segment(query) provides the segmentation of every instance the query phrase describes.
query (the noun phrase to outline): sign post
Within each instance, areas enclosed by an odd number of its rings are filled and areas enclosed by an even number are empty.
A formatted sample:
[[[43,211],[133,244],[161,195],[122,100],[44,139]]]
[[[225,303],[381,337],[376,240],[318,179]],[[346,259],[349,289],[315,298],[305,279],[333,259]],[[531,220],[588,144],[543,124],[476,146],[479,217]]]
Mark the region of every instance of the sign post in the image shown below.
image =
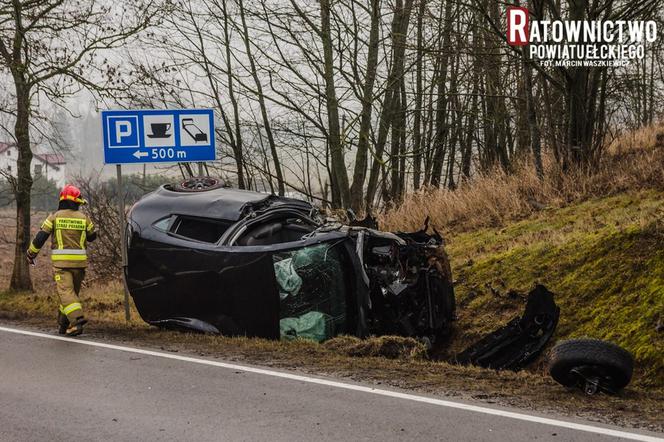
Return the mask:
[[[127,265],[127,249],[126,236],[125,213],[125,201],[123,188],[121,164],[117,164],[116,167],[118,194],[118,212],[120,228],[121,257],[123,286],[124,290],[124,308],[126,321],[129,322],[131,318],[130,319],[129,297],[128,290],[125,278],[125,269]]]
[[[121,165],[126,164],[184,162],[198,162],[198,171],[202,176],[203,162],[216,160],[214,121],[214,114],[212,109],[179,109],[175,110],[116,110],[102,111],[102,131],[105,164],[115,164],[116,168],[119,197],[118,210],[120,225],[124,296],[125,320],[130,321],[129,296],[125,273],[128,263],[124,196]]]

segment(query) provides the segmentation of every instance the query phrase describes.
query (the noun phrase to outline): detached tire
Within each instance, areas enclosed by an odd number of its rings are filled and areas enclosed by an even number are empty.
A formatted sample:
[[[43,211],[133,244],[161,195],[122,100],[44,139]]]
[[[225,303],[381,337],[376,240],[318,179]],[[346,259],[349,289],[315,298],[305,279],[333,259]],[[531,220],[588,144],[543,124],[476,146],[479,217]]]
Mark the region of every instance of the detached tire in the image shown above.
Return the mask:
[[[597,389],[609,393],[615,393],[626,386],[630,381],[632,377],[634,361],[632,355],[624,349],[612,343],[594,339],[574,339],[560,342],[552,349],[549,360],[549,372],[553,379],[564,386],[569,387],[579,386],[586,389],[587,394],[592,394],[596,391],[588,391],[587,386],[588,379],[595,380],[597,384]]]

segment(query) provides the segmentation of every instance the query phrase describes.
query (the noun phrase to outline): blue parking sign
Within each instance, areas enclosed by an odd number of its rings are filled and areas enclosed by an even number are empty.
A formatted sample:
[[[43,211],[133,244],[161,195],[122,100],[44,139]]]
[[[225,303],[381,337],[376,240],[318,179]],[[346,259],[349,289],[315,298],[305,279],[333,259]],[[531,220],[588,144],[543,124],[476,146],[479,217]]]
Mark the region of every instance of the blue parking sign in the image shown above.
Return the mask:
[[[108,124],[108,140],[107,140],[109,148],[136,148],[140,147],[138,133],[138,116],[109,116],[107,120]]]
[[[212,109],[178,109],[176,110],[118,110],[102,111],[102,126],[104,150],[104,160],[106,164],[188,162],[214,161],[216,157],[215,146],[214,115]]]

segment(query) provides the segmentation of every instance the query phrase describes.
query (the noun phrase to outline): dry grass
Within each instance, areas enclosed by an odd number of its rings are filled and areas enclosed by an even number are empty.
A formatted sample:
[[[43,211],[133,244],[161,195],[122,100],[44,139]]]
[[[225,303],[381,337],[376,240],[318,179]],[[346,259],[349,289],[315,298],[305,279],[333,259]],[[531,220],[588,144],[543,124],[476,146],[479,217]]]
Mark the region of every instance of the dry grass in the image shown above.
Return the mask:
[[[400,206],[384,213],[379,218],[381,228],[389,230],[414,230],[420,228],[424,219],[429,215],[434,226],[451,232],[468,231],[484,227],[499,227],[510,221],[521,219],[547,208],[561,207],[590,198],[608,196],[624,192],[653,189],[664,190],[664,124],[645,128],[619,137],[614,140],[596,171],[592,173],[582,170],[569,170],[563,174],[551,156],[544,157],[545,175],[543,180],[538,179],[533,166],[528,162],[518,163],[510,175],[499,169],[477,177],[454,191],[446,189],[429,189],[409,194]]]
[[[386,336],[370,337],[366,339],[362,339],[352,336],[339,336],[325,342],[322,346],[336,353],[349,356],[368,357],[383,357],[391,359],[414,360],[422,360],[427,358],[427,350],[424,344],[416,339],[397,336]]]
[[[22,292],[15,293],[11,292],[0,292],[0,318],[19,319],[35,318],[50,321],[54,328],[59,301],[55,291],[55,287],[50,276],[50,269],[42,268],[38,276],[33,274],[33,280],[36,288],[34,293]],[[88,285],[84,283],[80,296],[86,316],[91,320],[98,323],[115,324],[120,324],[144,328],[148,327],[140,318],[130,297],[130,306],[131,320],[127,325],[124,315],[123,299],[124,295],[122,284],[116,281],[109,283]]]
[[[620,133],[611,141],[607,147],[608,154],[622,154],[629,152],[641,150],[645,148],[664,147],[664,121],[650,126],[643,127],[635,131],[625,131]]]

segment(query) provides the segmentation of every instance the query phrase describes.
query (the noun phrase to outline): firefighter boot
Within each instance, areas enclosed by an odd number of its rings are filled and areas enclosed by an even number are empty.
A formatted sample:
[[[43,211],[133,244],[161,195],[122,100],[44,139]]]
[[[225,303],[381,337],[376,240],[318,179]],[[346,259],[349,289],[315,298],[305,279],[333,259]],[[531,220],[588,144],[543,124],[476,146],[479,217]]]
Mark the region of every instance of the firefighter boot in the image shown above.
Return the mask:
[[[66,334],[66,332],[70,324],[69,320],[68,320],[67,316],[60,311],[58,311],[58,320],[57,318],[59,328],[58,333],[62,335]]]
[[[83,332],[83,327],[87,322],[87,320],[82,316],[78,316],[75,320],[73,324],[71,324],[71,326],[66,329],[66,335],[71,337],[81,335]]]

